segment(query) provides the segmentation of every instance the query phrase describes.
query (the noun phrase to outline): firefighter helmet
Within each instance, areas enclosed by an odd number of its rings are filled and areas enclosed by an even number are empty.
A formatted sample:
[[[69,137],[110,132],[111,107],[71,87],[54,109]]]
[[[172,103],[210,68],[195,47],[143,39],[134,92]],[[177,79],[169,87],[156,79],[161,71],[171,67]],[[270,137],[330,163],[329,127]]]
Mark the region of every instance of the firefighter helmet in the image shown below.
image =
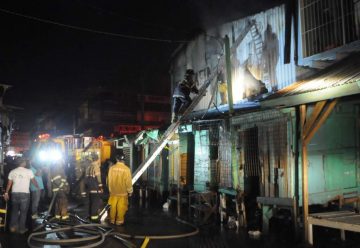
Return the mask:
[[[123,161],[125,158],[125,156],[123,152],[119,152],[118,155],[117,153],[115,157],[117,161]]]
[[[186,76],[195,75],[195,73],[193,69],[187,69],[185,75]]]
[[[96,154],[92,154],[91,157],[92,162],[93,161],[97,161],[99,158],[100,157]]]

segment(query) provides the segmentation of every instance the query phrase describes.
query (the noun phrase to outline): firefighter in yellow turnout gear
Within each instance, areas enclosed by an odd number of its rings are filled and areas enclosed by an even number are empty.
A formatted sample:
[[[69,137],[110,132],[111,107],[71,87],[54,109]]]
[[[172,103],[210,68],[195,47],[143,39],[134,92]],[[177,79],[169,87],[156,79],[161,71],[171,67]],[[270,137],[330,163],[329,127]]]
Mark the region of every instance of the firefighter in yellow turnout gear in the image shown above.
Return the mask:
[[[86,173],[86,180],[85,180],[88,193],[89,197],[89,208],[90,220],[93,222],[98,222],[99,220],[99,214],[102,203],[101,196],[102,191],[103,193],[103,187],[101,181],[100,163],[99,158],[96,154],[92,156],[92,161],[89,167],[87,168]]]
[[[111,206],[110,211],[110,224],[123,225],[124,223],[124,216],[128,209],[128,196],[132,196],[131,195],[133,191],[131,173],[129,167],[125,165],[124,160],[124,155],[122,154],[116,156],[116,164],[110,167],[108,174],[107,182],[109,190],[110,196],[108,203]]]
[[[52,191],[53,195],[56,194],[55,205],[55,218],[58,219],[67,220],[69,219],[68,210],[68,202],[67,195],[69,190],[69,186],[67,180],[64,169],[64,164],[63,162],[59,162],[55,164],[54,164],[51,169],[51,183]]]

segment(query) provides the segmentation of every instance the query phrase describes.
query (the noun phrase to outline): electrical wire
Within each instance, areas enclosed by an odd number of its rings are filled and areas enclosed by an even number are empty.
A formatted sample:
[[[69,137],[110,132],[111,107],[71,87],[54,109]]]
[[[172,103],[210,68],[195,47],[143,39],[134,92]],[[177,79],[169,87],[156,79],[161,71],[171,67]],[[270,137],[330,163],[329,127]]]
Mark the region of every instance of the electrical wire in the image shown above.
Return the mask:
[[[56,25],[62,27],[81,31],[110,36],[118,37],[127,39],[140,40],[168,43],[186,43],[190,41],[184,40],[177,40],[163,39],[148,37],[123,34],[104,31],[98,30],[82,27],[71,25],[66,24],[50,20],[40,18],[15,12],[0,8],[0,12],[21,17],[24,18],[40,22],[48,24]]]

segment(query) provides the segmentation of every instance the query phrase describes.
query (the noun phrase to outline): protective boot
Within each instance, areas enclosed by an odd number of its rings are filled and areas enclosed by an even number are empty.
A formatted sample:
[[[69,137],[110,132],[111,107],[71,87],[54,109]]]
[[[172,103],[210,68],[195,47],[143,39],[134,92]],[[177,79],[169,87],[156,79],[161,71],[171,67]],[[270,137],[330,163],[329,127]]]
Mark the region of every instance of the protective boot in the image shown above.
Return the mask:
[[[173,113],[172,114],[172,118],[171,123],[173,123],[177,122],[178,118],[177,114]]]

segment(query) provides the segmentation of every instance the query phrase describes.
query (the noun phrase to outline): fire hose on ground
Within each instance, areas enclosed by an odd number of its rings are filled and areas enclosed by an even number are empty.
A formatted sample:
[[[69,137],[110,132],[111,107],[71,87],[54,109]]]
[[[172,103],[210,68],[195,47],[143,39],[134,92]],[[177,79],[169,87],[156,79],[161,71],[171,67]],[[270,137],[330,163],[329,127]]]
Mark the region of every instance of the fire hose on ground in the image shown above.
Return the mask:
[[[34,230],[34,232],[29,235],[27,242],[30,248],[40,248],[44,245],[51,245],[70,246],[76,248],[88,248],[97,247],[104,243],[107,237],[112,237],[120,241],[125,247],[130,248],[137,247],[132,243],[126,239],[138,239],[145,240],[144,244],[148,242],[151,239],[159,240],[184,238],[193,236],[199,233],[199,229],[195,226],[181,219],[177,218],[177,221],[194,228],[194,231],[186,233],[170,235],[134,235],[116,232],[114,232],[114,229],[104,224],[91,224],[77,215],[70,215],[82,223],[78,225],[73,225],[66,223],[67,226],[63,227],[64,226],[57,227],[51,222],[55,219],[53,218],[47,221],[57,194],[54,194],[47,213],[46,214],[43,223]],[[54,239],[46,238],[46,235],[51,234],[63,233],[69,231],[80,233],[87,235],[87,236],[79,238]],[[37,231],[46,226],[50,226],[51,230]],[[100,212],[103,214],[108,210],[109,204]],[[34,242],[42,245],[40,246],[35,245]],[[141,246],[146,248],[146,245]]]

